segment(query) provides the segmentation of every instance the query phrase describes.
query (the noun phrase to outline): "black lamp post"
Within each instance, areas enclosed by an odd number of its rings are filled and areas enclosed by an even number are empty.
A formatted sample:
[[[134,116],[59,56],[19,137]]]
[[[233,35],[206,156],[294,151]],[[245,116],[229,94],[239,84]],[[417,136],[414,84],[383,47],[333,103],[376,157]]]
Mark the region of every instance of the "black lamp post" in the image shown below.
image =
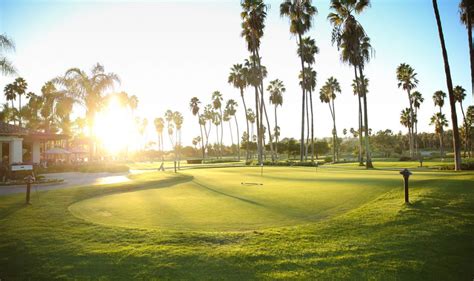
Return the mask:
[[[399,172],[403,176],[404,180],[405,199],[405,203],[409,203],[409,196],[408,183],[409,177],[412,173],[407,169],[406,168]]]

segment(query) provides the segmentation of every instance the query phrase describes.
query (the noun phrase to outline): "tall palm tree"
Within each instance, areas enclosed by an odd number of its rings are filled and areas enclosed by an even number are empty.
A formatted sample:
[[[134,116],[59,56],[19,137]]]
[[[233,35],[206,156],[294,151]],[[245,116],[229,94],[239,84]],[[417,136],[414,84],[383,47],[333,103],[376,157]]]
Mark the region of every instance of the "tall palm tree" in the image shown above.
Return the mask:
[[[4,34],[0,34],[0,72],[4,75],[12,75],[16,74],[16,70],[11,61],[6,58],[4,54],[4,52],[13,51],[15,50],[15,45],[13,41],[8,37]]]
[[[440,112],[438,112],[433,115],[430,120],[430,125],[435,125],[435,131],[438,136],[439,136],[440,148],[440,156],[443,157],[444,155],[444,146],[443,135],[444,127],[447,127],[448,125],[447,119],[446,119],[445,115]]]
[[[305,90],[305,94],[306,106],[305,106],[307,121],[307,140],[309,139],[309,110],[311,115],[311,145],[312,149],[311,156],[311,161],[314,161],[314,117],[313,106],[312,93],[314,92],[316,85],[316,71],[313,70],[312,66],[315,62],[315,55],[319,53],[319,49],[316,45],[315,40],[309,37],[303,37],[302,40],[302,48],[298,48],[297,52],[299,56],[303,58],[303,60],[306,65],[304,71],[300,72],[299,79],[300,77],[300,85],[303,86],[304,85]],[[306,155],[305,159],[307,159],[308,150],[309,142],[307,142],[306,147]],[[304,84],[302,82],[304,77],[306,81]],[[310,111],[308,108],[308,100],[309,101]]]
[[[468,35],[468,41],[470,61],[471,75],[471,90],[474,99],[474,44],[472,34],[473,25],[474,9],[474,1],[470,0],[461,0],[459,6],[460,20],[466,27]]]
[[[223,147],[223,124],[222,120],[223,116],[222,107],[222,100],[223,102],[222,94],[218,91],[214,91],[212,94],[212,104],[214,109],[219,116],[221,128],[220,138],[220,142],[218,141],[219,148],[220,152],[220,156],[222,157]],[[218,113],[217,111],[218,109]]]
[[[242,28],[241,36],[246,39],[247,48],[251,55],[250,61],[252,70],[249,70],[249,76],[255,80],[254,83],[248,83],[254,87],[255,91],[256,116],[257,126],[257,145],[258,159],[259,163],[262,163],[263,158],[263,138],[262,133],[263,121],[263,110],[264,106],[263,89],[263,71],[261,63],[261,58],[259,53],[261,41],[261,39],[264,35],[265,21],[267,14],[267,7],[262,0],[243,0],[241,3],[242,10],[241,14],[242,22],[241,26]]]
[[[413,127],[411,123],[412,122],[411,113],[410,109],[409,108],[405,108],[405,109],[401,111],[400,118],[400,123],[405,127],[408,129],[409,133],[410,134]]]
[[[433,99],[434,105],[439,107],[439,115],[440,116],[436,117],[439,122],[440,118],[445,115],[442,114],[442,108],[444,105],[444,99],[446,98],[446,94],[442,91],[436,91],[433,95]],[[444,132],[443,127],[445,127],[446,126],[441,126],[436,128],[437,132],[436,133],[440,135],[440,147],[441,157],[444,157],[443,136]]]
[[[159,117],[154,119],[155,130],[156,130],[158,137],[158,146],[162,156],[162,162],[163,160],[164,153],[163,148],[163,131],[165,124],[165,122],[163,118]]]
[[[396,70],[396,74],[398,82],[398,87],[401,88],[407,92],[409,102],[410,116],[411,120],[410,124],[412,127],[409,131],[410,156],[413,158],[415,153],[414,148],[415,147],[414,140],[414,119],[413,98],[411,92],[417,85],[419,81],[416,76],[418,75],[413,68],[409,64],[403,63],[398,66]]]
[[[370,6],[370,0],[331,0],[330,8],[333,12],[329,13],[328,18],[333,26],[332,37],[332,43],[337,45],[338,49],[342,49],[341,58],[343,62],[348,63],[354,67],[355,81],[360,82],[359,89],[360,89],[363,103],[364,123],[363,125],[365,137],[366,169],[373,168],[370,152],[369,130],[368,123],[367,96],[367,87],[364,79],[357,80],[358,77],[364,77],[363,72],[364,67],[371,57],[373,51],[369,38],[366,34],[362,26],[355,18],[355,14],[360,14]]]
[[[252,109],[249,108],[247,111],[247,118],[249,121],[251,125],[251,132],[249,132],[250,135],[250,139],[252,142],[256,141],[255,138],[256,137],[254,133],[254,125],[256,121],[256,116]]]
[[[361,85],[362,84],[361,80],[363,79],[366,86],[365,90],[365,94],[367,94],[368,90],[367,88],[369,83],[369,79],[365,77],[358,77],[358,75],[356,75],[357,78],[353,80],[352,86],[354,95],[358,96],[358,123],[359,127],[357,132],[357,136],[359,139],[359,154],[358,158],[359,162],[359,166],[363,166],[364,165],[363,160],[363,132],[362,134],[363,127],[363,123],[362,104],[361,100],[363,96],[361,88],[360,84]]]
[[[176,133],[175,142],[176,143],[175,147],[175,154],[177,157],[178,169],[180,169],[181,153],[181,131],[184,119],[182,114],[180,112],[176,111],[173,114],[173,121],[175,125],[176,129]]]
[[[219,155],[222,156],[222,152],[219,140],[219,127],[222,123],[222,115],[218,114],[220,113],[215,110],[212,110],[212,122],[215,126],[216,130],[216,157],[219,158]]]
[[[64,86],[67,88],[68,93],[77,99],[86,109],[86,118],[88,123],[90,140],[89,147],[89,156],[93,159],[95,154],[94,125],[96,113],[101,109],[104,92],[113,87],[115,83],[120,83],[120,78],[114,73],[106,73],[104,67],[98,63],[93,66],[89,75],[84,71],[78,68],[72,68],[66,71],[65,75],[57,78],[53,80],[54,82]]]
[[[13,83],[9,84],[7,84],[4,89],[4,93],[6,100],[11,102],[12,115],[13,119],[13,123],[16,124],[16,118],[14,112],[15,109],[14,104],[14,100],[16,100],[16,96],[17,96],[15,87]]]
[[[247,133],[247,137],[249,137],[249,121],[246,114],[247,108],[244,96],[244,89],[248,86],[247,79],[247,74],[248,69],[241,64],[234,64],[231,69],[228,79],[228,83],[233,85],[235,88],[239,89],[244,109],[245,118],[246,122]],[[249,139],[247,139],[246,148],[246,161],[250,160],[249,159]],[[240,151],[240,145],[239,148]]]
[[[324,86],[320,89],[320,98],[321,102],[328,103],[333,123],[333,128],[332,132],[333,140],[333,161],[337,163],[338,152],[337,146],[338,138],[337,140],[336,118],[334,101],[336,98],[336,94],[341,92],[340,84],[335,77],[329,77]]]
[[[22,122],[21,109],[22,108],[21,99],[22,95],[25,95],[28,85],[26,81],[21,77],[17,77],[13,83],[13,86],[16,93],[16,97],[17,95],[19,99],[19,103],[18,112],[20,113],[18,117],[19,122],[19,126],[22,126]]]
[[[201,101],[196,97],[192,97],[189,104],[189,107],[193,115],[198,117],[199,126],[200,130],[201,140],[203,140],[203,130],[202,125],[200,121],[200,113],[199,115]],[[205,151],[203,141],[201,141],[201,147],[203,160],[205,160]]]
[[[282,81],[278,79],[276,79],[272,81],[271,80],[267,88],[267,90],[270,94],[269,100],[270,104],[274,105],[274,111],[275,125],[274,129],[275,141],[275,152],[277,156],[278,154],[278,143],[279,139],[278,138],[280,133],[280,129],[278,125],[277,112],[277,108],[278,106],[282,106],[283,102],[283,93],[287,91]]]
[[[237,137],[238,161],[240,161],[240,137],[239,128],[236,116],[237,107],[238,105],[236,101],[232,99],[229,99],[226,104],[226,111],[229,118],[230,118],[234,117],[235,125],[236,125]],[[231,132],[231,138],[232,136],[232,129],[230,128]],[[230,122],[229,121],[229,126],[230,126]]]
[[[290,20],[290,33],[297,36],[297,42],[299,50],[302,76],[302,81],[306,81],[305,76],[303,42],[302,38],[304,34],[310,30],[312,26],[312,18],[316,15],[317,11],[316,7],[313,6],[311,0],[284,0],[280,7],[280,15],[283,17],[288,17]],[[304,131],[305,125],[304,126],[305,113],[306,93],[304,85],[302,85],[302,108],[301,131],[300,154],[300,161],[303,161],[305,149]]]
[[[306,102],[306,108],[307,130],[307,141],[309,139],[310,132],[309,128],[308,99],[310,104],[311,116],[311,136],[312,140],[311,142],[312,148],[311,161],[314,161],[314,128],[313,119],[314,121],[313,109],[312,94],[316,87],[316,79],[317,73],[313,69],[310,64],[304,68],[304,71],[300,72],[299,78],[300,80],[300,85],[305,88]],[[305,151],[305,159],[307,159],[309,145],[309,141],[306,142]]]
[[[458,85],[454,89],[453,88],[455,101],[459,103],[460,105],[461,110],[463,118],[463,127],[465,131],[464,138],[465,149],[464,150],[464,155],[465,157],[468,149],[468,139],[470,135],[470,128],[467,124],[467,119],[464,111],[463,104],[463,100],[465,99],[466,95],[466,91],[463,87]]]
[[[437,0],[432,0],[433,6],[434,11],[438,29],[443,58],[445,70],[447,88],[448,88],[449,99],[451,112],[452,127],[453,133],[454,160],[455,164],[455,170],[457,171],[461,170],[461,145],[456,111],[452,80],[451,75],[449,63],[448,56],[446,48],[442,26],[437,3]]]
[[[200,119],[200,124],[203,126],[206,138],[205,147],[204,145],[205,149],[209,154],[209,139],[212,128],[212,125],[214,117],[214,113],[212,107],[213,106],[209,104],[204,107],[204,111]],[[207,122],[208,126],[205,126]]]
[[[415,147],[415,151],[418,155],[418,131],[417,127],[418,123],[418,110],[420,109],[421,105],[424,101],[424,99],[422,95],[419,91],[414,91],[411,95],[413,103],[414,111],[414,121],[413,119],[414,125],[414,137]]]

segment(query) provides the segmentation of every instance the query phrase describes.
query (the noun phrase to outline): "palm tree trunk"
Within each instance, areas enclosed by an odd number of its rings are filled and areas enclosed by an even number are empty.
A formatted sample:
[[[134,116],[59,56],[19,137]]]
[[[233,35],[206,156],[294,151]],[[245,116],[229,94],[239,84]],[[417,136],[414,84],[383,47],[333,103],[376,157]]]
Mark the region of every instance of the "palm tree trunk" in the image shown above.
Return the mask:
[[[359,126],[358,134],[359,140],[359,166],[363,166],[364,165],[363,160],[363,154],[362,150],[363,144],[363,138],[362,129],[363,125],[362,118],[362,112],[361,97],[361,93],[357,71],[357,68],[355,64],[354,66],[354,74],[356,83],[357,91],[357,95],[359,110],[359,118],[358,116]]]
[[[215,125],[216,129],[216,158],[219,159],[219,152],[220,148],[219,141],[219,130],[218,125]]]
[[[237,136],[237,140],[238,156],[238,160],[239,162],[241,157],[240,150],[240,139],[239,128],[237,120],[237,118],[234,114],[235,125],[236,123]]]
[[[432,2],[437,23],[444,63],[446,79],[449,96],[453,134],[453,142],[454,154],[455,170],[460,172],[461,168],[461,146],[456,111],[454,95],[453,91],[453,87],[448,57],[446,48],[444,38],[437,2],[437,0],[433,0]]]
[[[444,134],[443,129],[441,125],[441,127],[439,136],[440,140],[440,157],[443,158],[444,158],[444,143],[443,132]]]
[[[246,121],[247,133],[246,153],[246,161],[250,160],[249,159],[249,154],[250,136],[249,125],[249,121],[247,115],[247,107],[245,101],[243,90],[243,88],[240,88],[241,96],[244,108],[245,117]],[[240,158],[240,153],[239,156]]]
[[[413,158],[414,156],[414,141],[413,134],[414,116],[413,105],[411,96],[410,91],[411,90],[407,90],[408,100],[409,98],[410,114],[410,124],[411,130],[408,130],[412,133],[409,133],[409,139],[410,153],[410,157]]]
[[[14,108],[15,110],[13,100],[12,98],[11,101],[12,114],[13,118],[13,124],[16,125],[16,120],[15,113]]]
[[[255,99],[256,115],[257,135],[257,154],[258,164],[260,165],[262,162],[262,154],[261,135],[260,120],[259,116],[260,116],[259,112],[259,108],[258,89],[256,85],[255,88]]]
[[[305,126],[304,122],[305,114],[305,90],[304,83],[302,83],[302,111],[301,128],[301,132],[300,153],[300,161],[303,162],[304,146],[304,130]],[[302,73],[302,81],[306,81],[305,78],[304,65],[304,61],[302,57],[300,57]],[[302,53],[302,38],[301,34],[298,34],[298,42],[297,42],[300,49],[300,53]]]
[[[417,156],[419,155],[418,146],[418,139],[417,135],[418,131],[417,128],[418,120],[417,122],[418,117],[417,108],[415,106],[415,112],[414,129],[414,134],[413,132],[414,137],[415,153],[416,157]]]
[[[231,124],[230,119],[228,122],[229,126],[231,141],[231,146],[232,148],[234,144],[233,141],[233,136]]]
[[[201,145],[202,153],[203,161],[205,160],[205,156],[204,141],[203,131],[201,123],[199,123],[200,130],[201,140]]]
[[[373,166],[370,153],[370,143],[369,136],[368,117],[367,102],[366,87],[364,79],[361,79],[363,97],[364,115],[364,121],[365,141],[366,165],[366,169],[373,168]],[[362,66],[360,65],[358,66],[359,70],[359,77],[364,77],[363,75]]]
[[[334,99],[332,100],[333,114],[333,127],[335,138],[336,156],[336,160],[334,161],[339,161],[339,142],[337,133],[336,122],[336,117],[335,110]]]
[[[224,123],[222,111],[222,105],[219,109],[220,111],[221,126],[220,143],[220,155],[222,159],[223,156],[223,121]]]
[[[306,114],[306,135],[305,152],[305,161],[307,161],[308,157],[309,143],[310,131],[309,116],[308,99],[308,91],[305,92],[306,98],[305,96],[306,102],[305,106]]]
[[[277,113],[277,104],[275,104],[274,108],[275,124],[275,131],[274,129],[275,135],[275,151],[276,157],[278,160],[278,135],[277,130],[278,130]]]
[[[474,44],[472,36],[472,18],[471,9],[467,7],[467,23],[468,39],[470,58],[471,78],[471,89],[473,98],[474,100],[474,47],[473,43]]]
[[[314,162],[314,149],[315,151],[314,142],[314,122],[313,107],[312,92],[310,89],[309,94],[310,101],[311,119],[311,161]]]
[[[22,109],[21,104],[21,96],[20,94],[18,95],[19,99],[19,108],[18,112],[19,124],[20,128],[22,125],[22,116],[21,107]]]

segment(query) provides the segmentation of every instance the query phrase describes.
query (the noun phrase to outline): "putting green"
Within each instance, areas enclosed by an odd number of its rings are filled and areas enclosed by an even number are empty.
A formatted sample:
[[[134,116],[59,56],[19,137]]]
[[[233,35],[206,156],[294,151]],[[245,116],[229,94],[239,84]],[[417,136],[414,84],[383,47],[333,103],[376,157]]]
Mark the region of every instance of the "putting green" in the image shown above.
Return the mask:
[[[281,167],[265,168],[264,175],[260,177],[260,169],[252,166],[242,168],[224,168],[185,170],[181,174],[192,176],[192,180],[165,187],[159,187],[97,197],[78,202],[70,206],[69,210],[77,217],[99,224],[126,227],[171,230],[222,231],[243,231],[266,228],[304,224],[346,212],[376,198],[386,191],[400,185],[400,177],[396,171],[368,171],[357,169],[324,169]]]

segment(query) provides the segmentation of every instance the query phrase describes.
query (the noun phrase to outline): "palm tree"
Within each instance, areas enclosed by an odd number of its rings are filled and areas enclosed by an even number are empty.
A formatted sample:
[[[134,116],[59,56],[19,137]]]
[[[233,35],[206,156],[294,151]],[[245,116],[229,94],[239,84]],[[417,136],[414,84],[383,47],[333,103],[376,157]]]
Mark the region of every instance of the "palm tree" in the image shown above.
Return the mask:
[[[200,109],[199,105],[201,104],[200,100],[196,97],[193,97],[190,102],[189,105],[191,111],[193,115],[198,117],[199,127],[200,128],[201,140],[204,138],[203,137],[203,132],[202,125],[200,121],[200,115],[199,113]],[[203,161],[205,158],[205,151],[203,142],[201,141],[201,146]]]
[[[474,44],[472,36],[473,23],[474,9],[474,2],[471,0],[461,0],[459,6],[460,20],[466,27],[468,35],[468,42],[470,59],[471,77],[471,90],[474,99]]]
[[[410,108],[405,108],[405,109],[401,111],[400,118],[400,123],[405,127],[408,129],[408,135],[412,134],[411,133],[412,127],[413,129],[412,122],[411,113]]]
[[[253,143],[255,140],[254,129],[254,125],[256,121],[256,116],[252,109],[248,109],[247,112],[247,118],[249,121],[251,125],[251,132],[247,132],[250,134],[250,138]]]
[[[162,155],[162,162],[163,160],[163,152],[164,154],[163,147],[163,131],[165,123],[164,119],[160,117],[159,118],[155,118],[154,121],[155,129],[158,135],[158,146],[160,151]]]
[[[433,97],[434,105],[439,107],[439,116],[435,118],[441,118],[441,116],[445,116],[442,113],[442,108],[444,105],[444,100],[446,97],[446,93],[445,93],[442,91],[436,91],[433,95]],[[437,132],[436,133],[440,135],[440,145],[441,157],[445,156],[444,155],[443,138],[443,132],[444,134],[443,127],[445,126],[441,126],[435,130],[437,130]]]
[[[132,112],[132,116],[133,115],[138,106],[138,97],[135,95],[131,95],[133,96],[128,97],[128,104]]]
[[[218,116],[221,121],[219,122],[221,126],[220,143],[218,142],[220,153],[221,158],[222,156],[222,150],[223,142],[222,144],[223,134],[223,124],[222,120],[223,116],[222,109],[222,100],[223,102],[222,94],[218,91],[214,91],[212,94],[212,104],[214,109],[219,116]],[[218,109],[218,113],[217,111]]]
[[[257,125],[257,143],[258,159],[259,163],[262,163],[263,151],[262,121],[262,117],[264,105],[263,92],[263,70],[261,64],[261,60],[259,52],[260,48],[261,40],[264,34],[265,23],[267,7],[262,0],[243,0],[241,3],[242,10],[241,14],[242,22],[242,29],[241,36],[246,39],[247,48],[251,55],[250,64],[251,62],[251,70],[247,73],[250,78],[254,80],[254,83],[247,83],[255,88],[256,117]],[[259,99],[259,90],[260,92],[260,102]]]
[[[219,141],[219,131],[218,129],[219,127],[222,123],[222,116],[217,111],[213,110],[212,111],[212,123],[215,125],[216,129],[216,146],[218,151],[216,151],[216,157],[219,158],[219,155],[222,156],[222,152],[221,147]]]
[[[447,127],[448,125],[445,115],[440,112],[438,112],[433,115],[430,120],[430,125],[435,125],[435,131],[438,136],[439,136],[440,148],[440,156],[443,157],[444,153],[444,146],[443,135],[444,127]]]
[[[310,65],[305,67],[303,71],[299,73],[300,85],[305,88],[306,102],[306,109],[307,131],[307,142],[305,148],[305,160],[307,159],[309,143],[309,132],[310,134],[309,125],[309,119],[308,100],[310,101],[309,103],[311,106],[311,122],[312,120],[311,129],[311,138],[313,139],[311,143],[312,147],[312,156],[311,161],[314,161],[314,126],[313,122],[314,118],[313,113],[313,109],[312,94],[316,87],[316,78],[317,74]]]
[[[206,138],[205,148],[208,153],[209,151],[209,146],[208,148],[209,143],[209,139],[210,133],[212,129],[212,123],[214,118],[214,114],[212,109],[212,105],[209,104],[204,107],[204,112],[201,116],[199,120],[200,124],[203,126]],[[206,128],[206,123],[208,123],[208,127],[209,129]]]
[[[455,101],[459,102],[463,118],[463,126],[465,131],[464,138],[465,149],[464,150],[464,156],[466,156],[466,153],[468,149],[467,144],[468,146],[468,140],[470,133],[470,128],[471,127],[467,126],[467,121],[466,117],[462,103],[466,96],[466,91],[463,87],[458,85],[453,89]]]
[[[457,117],[454,97],[453,86],[448,58],[441,21],[437,4],[437,0],[432,1],[437,24],[440,41],[442,52],[445,69],[446,81],[448,90],[449,98],[451,113],[452,126],[453,134],[454,154],[455,170],[457,171],[461,170],[461,145]]]
[[[12,75],[16,74],[16,70],[11,61],[6,58],[3,53],[5,51],[13,51],[15,50],[15,46],[12,40],[9,38],[4,34],[0,36],[0,72],[4,75]]]
[[[89,147],[89,156],[93,159],[95,151],[94,148],[95,144],[94,137],[94,121],[96,113],[97,113],[102,105],[103,95],[105,91],[113,87],[115,83],[120,83],[120,79],[115,73],[105,73],[105,70],[103,66],[97,63],[92,69],[90,75],[89,75],[84,71],[77,68],[72,68],[66,71],[65,75],[63,77],[59,77],[53,80],[53,81],[66,87],[69,94],[79,101],[86,108],[86,118],[88,123],[90,140]]]
[[[305,33],[309,31],[312,25],[312,20],[318,11],[312,4],[312,0],[285,0],[280,6],[280,15],[283,17],[287,16],[290,20],[290,33],[297,36],[297,42],[299,50],[302,76],[302,81],[306,81],[305,76],[303,50],[303,42],[302,38]],[[304,140],[304,126],[306,96],[305,95],[305,88],[302,84],[302,108],[301,131],[300,156],[300,161],[303,161],[304,151],[305,151]]]
[[[332,44],[336,43],[337,47],[342,49],[341,56],[342,61],[348,63],[354,67],[355,80],[360,83],[359,88],[361,97],[363,101],[364,124],[363,125],[365,137],[366,169],[373,168],[370,151],[368,119],[367,100],[367,87],[364,79],[358,80],[358,77],[365,77],[363,74],[364,65],[368,62],[372,54],[373,50],[369,39],[360,23],[356,20],[354,14],[360,14],[371,5],[369,0],[356,0],[352,1],[340,0],[331,0],[330,8],[335,12],[329,13],[328,18],[333,26],[332,39]]]
[[[424,100],[424,99],[419,91],[413,91],[415,92],[411,93],[411,98],[413,103],[414,111],[414,118],[413,123],[414,121],[414,135],[415,151],[418,155],[418,132],[417,128],[418,120],[418,111],[420,108],[422,102],[423,104]]]
[[[7,84],[4,89],[4,92],[6,100],[11,102],[12,115],[14,124],[16,123],[16,119],[14,113],[15,108],[14,106],[14,102],[12,101],[16,100],[16,90],[14,85],[13,83],[11,84]]]
[[[277,112],[277,108],[278,106],[282,106],[283,100],[283,93],[287,91],[282,81],[278,79],[276,79],[272,81],[271,80],[267,88],[267,90],[270,94],[269,100],[270,104],[274,105],[274,111],[275,125],[274,129],[275,139],[276,144],[275,145],[275,152],[278,156],[278,138],[280,133],[280,129],[278,125]]]
[[[403,63],[398,66],[396,70],[396,74],[398,82],[398,87],[406,91],[408,96],[409,102],[410,116],[411,120],[410,124],[412,127],[409,131],[410,156],[410,157],[414,158],[414,133],[413,135],[414,130],[413,125],[414,127],[414,117],[413,102],[413,98],[411,94],[411,90],[415,89],[419,81],[418,81],[417,77],[416,79],[417,74],[411,66],[405,63]]]
[[[247,74],[248,69],[241,64],[234,64],[229,75],[228,79],[228,83],[233,85],[236,88],[240,90],[240,93],[243,104],[246,123],[247,131],[247,138],[249,135],[249,121],[246,114],[247,108],[244,96],[244,89],[248,86],[247,79]],[[247,139],[246,150],[246,161],[250,160],[249,159],[249,139]],[[240,145],[239,148],[240,151]],[[240,157],[240,152],[239,155]]]
[[[228,119],[229,117],[229,121],[231,117],[234,117],[237,133],[237,141],[238,157],[238,161],[240,161],[240,137],[238,124],[236,116],[237,107],[238,105],[236,101],[232,99],[229,99],[226,104],[226,108],[225,111],[227,114]],[[232,132],[231,123],[229,122],[230,131],[231,135],[231,140],[232,138]],[[233,146],[233,142],[232,140],[232,144]]]
[[[328,103],[331,115],[333,122],[333,128],[332,132],[333,140],[333,162],[337,162],[338,153],[335,152],[338,151],[337,146],[338,138],[337,140],[336,118],[334,101],[337,93],[341,93],[340,83],[333,77],[329,77],[324,86],[320,89],[320,98],[321,102]]]
[[[181,113],[177,111],[176,110],[173,114],[173,122],[175,123],[176,131],[175,144],[176,142],[175,149],[175,155],[177,156],[178,164],[178,169],[180,169],[180,164],[181,158],[180,160],[181,140],[181,130],[184,119]]]
[[[359,128],[357,132],[357,135],[359,139],[359,166],[363,166],[364,165],[363,160],[363,132],[362,134],[363,126],[363,122],[362,105],[361,100],[363,96],[362,91],[360,85],[362,84],[361,79],[363,79],[366,86],[365,90],[365,94],[367,94],[368,90],[367,88],[369,83],[369,79],[365,77],[358,77],[358,75],[355,75],[357,78],[353,80],[352,86],[354,95],[358,95],[358,122]]]
[[[20,77],[16,78],[13,84],[14,89],[19,99],[19,103],[18,112],[20,113],[18,117],[19,121],[19,126],[22,126],[22,121],[21,110],[22,106],[21,101],[21,96],[25,94],[26,94],[26,90],[28,86],[27,82],[23,79],[23,78]]]

